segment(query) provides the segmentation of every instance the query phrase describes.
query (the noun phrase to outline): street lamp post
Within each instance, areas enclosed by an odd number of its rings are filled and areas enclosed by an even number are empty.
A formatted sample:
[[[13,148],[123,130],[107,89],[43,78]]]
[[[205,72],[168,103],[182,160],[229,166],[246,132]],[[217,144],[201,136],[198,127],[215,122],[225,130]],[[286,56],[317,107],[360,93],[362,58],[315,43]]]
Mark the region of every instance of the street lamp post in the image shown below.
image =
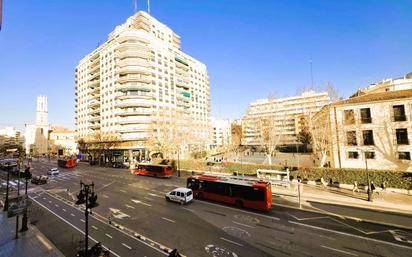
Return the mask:
[[[179,148],[177,155],[178,153],[178,177],[182,176],[181,175],[180,170],[180,150]]]
[[[6,211],[8,211],[8,204],[9,188],[10,172],[10,165],[8,165],[7,170],[7,178],[6,193],[6,197],[3,210]]]
[[[28,198],[28,190],[27,192],[28,186],[28,182],[30,178],[31,180],[30,166],[27,166],[25,170],[25,190],[25,196],[27,200]],[[20,231],[21,232],[27,231],[28,229],[28,224],[27,207],[26,210],[24,214],[23,213],[22,223],[22,227]]]
[[[372,192],[371,189],[371,185],[368,169],[368,165],[366,151],[364,151],[365,165],[365,170],[367,179],[368,189],[367,188],[368,201],[372,202],[373,200]]]

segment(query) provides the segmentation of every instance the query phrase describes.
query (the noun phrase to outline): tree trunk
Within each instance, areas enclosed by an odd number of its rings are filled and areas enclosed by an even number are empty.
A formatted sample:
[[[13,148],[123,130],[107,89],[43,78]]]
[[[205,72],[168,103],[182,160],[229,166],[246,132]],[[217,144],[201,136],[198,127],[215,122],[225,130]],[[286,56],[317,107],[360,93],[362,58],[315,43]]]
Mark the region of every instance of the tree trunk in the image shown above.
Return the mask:
[[[321,153],[322,155],[320,165],[320,167],[324,167],[326,161],[327,155],[326,156],[326,151],[322,151]]]
[[[270,153],[265,154],[267,155],[268,164],[271,165],[272,165],[272,154]]]

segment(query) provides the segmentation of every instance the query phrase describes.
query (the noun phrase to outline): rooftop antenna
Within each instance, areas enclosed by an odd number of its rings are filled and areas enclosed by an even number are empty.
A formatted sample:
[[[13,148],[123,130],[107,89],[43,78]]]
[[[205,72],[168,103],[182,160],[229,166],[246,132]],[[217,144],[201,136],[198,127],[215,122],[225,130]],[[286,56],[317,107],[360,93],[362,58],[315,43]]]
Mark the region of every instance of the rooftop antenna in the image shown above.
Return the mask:
[[[133,0],[134,8],[134,15],[137,11],[137,0]]]
[[[311,87],[313,91],[313,69],[312,65],[313,67],[312,62],[312,56],[310,56],[310,68],[311,82]]]
[[[150,0],[148,0],[147,4],[148,6],[148,13],[150,16]]]

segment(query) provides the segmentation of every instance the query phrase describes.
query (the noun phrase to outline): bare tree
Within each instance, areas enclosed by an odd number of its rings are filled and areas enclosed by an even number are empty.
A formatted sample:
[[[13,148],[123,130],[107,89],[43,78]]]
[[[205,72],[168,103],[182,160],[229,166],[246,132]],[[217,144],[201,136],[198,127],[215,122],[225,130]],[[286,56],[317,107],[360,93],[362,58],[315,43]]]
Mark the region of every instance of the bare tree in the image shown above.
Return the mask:
[[[332,143],[332,139],[330,135],[331,128],[330,125],[331,123],[329,115],[329,108],[326,107],[319,112],[315,117],[311,113],[307,119],[308,123],[308,127],[312,138],[312,149],[314,154],[318,157],[319,161],[319,166],[324,167],[326,163],[326,160],[328,156],[328,152],[332,149],[330,149]]]
[[[284,127],[284,120],[282,119],[277,120],[275,117],[267,117],[269,118],[264,118],[257,121],[257,129],[259,133],[259,143],[262,147],[267,157],[268,164],[272,164],[272,157],[276,151],[276,147],[278,146],[281,141],[282,136]]]
[[[332,102],[338,101],[339,100],[343,98],[340,95],[339,90],[330,83],[328,83],[325,88],[325,90],[328,94]]]
[[[91,154],[94,160],[98,158],[99,162],[99,165],[101,165],[101,156],[106,153],[107,153],[107,151],[115,148],[121,141],[121,139],[119,135],[115,133],[111,132],[95,132],[84,139],[84,141],[86,145],[86,149],[88,149],[89,154]]]

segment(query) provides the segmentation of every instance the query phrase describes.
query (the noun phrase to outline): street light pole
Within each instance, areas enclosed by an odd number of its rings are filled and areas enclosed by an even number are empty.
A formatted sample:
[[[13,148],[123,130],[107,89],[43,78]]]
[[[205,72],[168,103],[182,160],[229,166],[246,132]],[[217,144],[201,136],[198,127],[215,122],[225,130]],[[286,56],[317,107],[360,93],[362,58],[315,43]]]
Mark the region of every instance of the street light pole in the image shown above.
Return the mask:
[[[27,231],[28,229],[28,225],[27,208],[24,214],[23,213],[22,223],[22,227],[20,231],[21,232]],[[25,196],[27,200],[28,198],[28,191],[27,193],[28,186],[28,182],[29,178],[27,176],[25,179]]]
[[[10,173],[10,169],[11,168],[7,167],[7,178],[6,193],[6,197],[3,210],[6,211],[8,211],[8,204],[9,188]]]
[[[16,215],[16,224],[15,239],[18,239],[18,235],[19,221],[19,215]],[[18,178],[17,193],[17,197],[21,196],[20,195],[20,168],[18,171]]]
[[[178,153],[178,177],[182,176],[181,175],[180,170],[180,150],[179,148],[177,155]]]

